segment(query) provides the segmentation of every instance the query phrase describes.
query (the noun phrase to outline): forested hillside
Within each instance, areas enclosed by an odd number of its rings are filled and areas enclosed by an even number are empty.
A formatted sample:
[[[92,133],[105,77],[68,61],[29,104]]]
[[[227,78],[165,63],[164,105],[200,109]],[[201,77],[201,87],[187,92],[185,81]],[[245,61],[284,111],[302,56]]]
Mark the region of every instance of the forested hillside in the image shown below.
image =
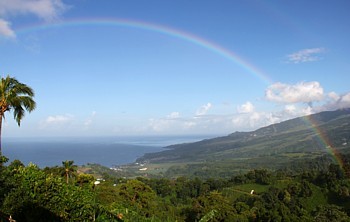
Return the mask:
[[[72,161],[65,161],[63,166],[40,169],[34,165],[24,166],[19,161],[15,161],[6,166],[2,164],[7,160],[3,156],[0,168],[0,221],[7,221],[10,217],[18,221],[127,221],[131,222],[140,221],[230,221],[343,221],[350,221],[350,183],[349,176],[350,156],[343,156],[344,169],[334,164],[329,164],[326,170],[313,170],[305,169],[301,172],[283,171],[271,171],[264,169],[255,169],[239,175],[233,175],[227,179],[219,178],[204,179],[181,177],[171,179],[138,177],[128,179],[107,175],[99,179],[90,174],[77,173]]]
[[[350,109],[342,109],[344,110],[329,111],[298,118],[275,124],[250,132],[236,132],[227,136],[191,143],[174,145],[167,147],[162,152],[146,154],[136,161],[150,164],[155,167],[162,168],[166,165],[171,165],[167,171],[169,177],[186,174],[204,175],[214,176],[212,175],[227,176],[225,173],[229,168],[236,169],[239,171],[262,167],[274,170],[288,167],[297,168],[303,168],[305,164],[315,159],[325,159],[326,162],[331,162],[335,160],[334,153],[348,153],[350,148]]]

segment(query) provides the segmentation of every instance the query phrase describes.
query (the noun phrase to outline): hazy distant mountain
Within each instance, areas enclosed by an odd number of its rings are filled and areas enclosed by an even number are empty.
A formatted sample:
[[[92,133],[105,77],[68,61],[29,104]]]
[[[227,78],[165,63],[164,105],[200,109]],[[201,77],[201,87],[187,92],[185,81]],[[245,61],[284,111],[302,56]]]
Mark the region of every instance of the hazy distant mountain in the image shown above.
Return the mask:
[[[138,160],[154,163],[191,163],[238,162],[246,164],[250,162],[258,164],[258,162],[264,162],[264,166],[268,166],[269,160],[283,163],[305,158],[309,159],[319,157],[326,153],[330,153],[332,148],[342,152],[347,152],[350,147],[350,109],[343,109],[335,111],[328,111],[293,119],[265,127],[249,132],[236,132],[227,136],[209,139],[193,143],[179,144],[166,147],[165,151],[155,153],[147,154]]]

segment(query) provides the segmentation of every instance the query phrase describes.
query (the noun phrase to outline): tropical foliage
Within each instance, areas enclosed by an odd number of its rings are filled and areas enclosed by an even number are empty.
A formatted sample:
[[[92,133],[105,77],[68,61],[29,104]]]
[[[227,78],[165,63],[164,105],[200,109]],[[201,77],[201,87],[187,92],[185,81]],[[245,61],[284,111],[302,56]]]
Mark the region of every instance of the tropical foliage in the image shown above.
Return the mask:
[[[186,221],[350,221],[350,180],[348,176],[349,161],[345,161],[342,167],[335,164],[329,164],[326,170],[311,170],[306,168],[302,171],[271,171],[263,169],[255,169],[243,174],[233,175],[227,179],[205,179],[181,177],[170,179],[141,177],[130,179],[126,179],[110,176],[106,179],[98,178],[99,183],[95,183],[96,179],[93,175],[81,173],[75,177],[71,177],[68,184],[66,180],[66,175],[61,173],[65,168],[64,166],[41,169],[33,164],[25,166],[18,159],[7,166],[0,164],[0,217],[4,220],[10,216],[18,221]],[[6,162],[7,158],[1,157],[2,163]],[[350,160],[349,156],[345,156],[343,160]]]
[[[62,161],[62,163],[64,170],[64,175],[66,179],[66,183],[68,184],[69,183],[69,179],[73,176],[76,170],[77,166],[75,164],[74,166],[74,161],[72,160],[65,160],[67,161]]]

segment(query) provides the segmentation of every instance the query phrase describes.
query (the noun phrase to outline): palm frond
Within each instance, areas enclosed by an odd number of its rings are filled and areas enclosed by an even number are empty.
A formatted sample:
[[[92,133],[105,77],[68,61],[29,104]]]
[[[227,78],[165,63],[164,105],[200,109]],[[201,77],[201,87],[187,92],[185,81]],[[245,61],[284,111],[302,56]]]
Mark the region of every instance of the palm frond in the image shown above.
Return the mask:
[[[34,91],[30,87],[25,84],[21,83],[15,78],[8,76],[5,78],[1,78],[0,85],[0,104],[1,114],[4,118],[4,112],[13,110],[13,114],[15,119],[19,126],[21,121],[25,114],[25,110],[29,112],[33,111],[36,107],[36,103],[33,99],[34,95]]]

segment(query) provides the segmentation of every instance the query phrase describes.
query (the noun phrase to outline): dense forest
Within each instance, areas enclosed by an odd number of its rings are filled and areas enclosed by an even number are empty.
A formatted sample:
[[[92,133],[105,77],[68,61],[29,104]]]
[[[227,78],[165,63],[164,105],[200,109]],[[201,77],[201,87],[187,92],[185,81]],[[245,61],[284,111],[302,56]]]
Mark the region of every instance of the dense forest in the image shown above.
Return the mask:
[[[216,178],[202,179],[197,177],[157,178],[138,177],[126,179],[106,174],[100,175],[77,172],[77,168],[72,161],[65,161],[59,166],[41,169],[32,163],[25,167],[18,159],[8,164],[6,157],[1,156],[0,173],[0,215],[1,221],[9,221],[10,215],[13,220],[20,221],[202,221],[276,221],[350,221],[350,181],[349,176],[350,156],[345,154],[342,158],[342,166],[330,162],[327,167],[306,168],[297,170],[288,169],[272,171],[265,169],[254,169],[242,174],[233,174],[228,178]]]

